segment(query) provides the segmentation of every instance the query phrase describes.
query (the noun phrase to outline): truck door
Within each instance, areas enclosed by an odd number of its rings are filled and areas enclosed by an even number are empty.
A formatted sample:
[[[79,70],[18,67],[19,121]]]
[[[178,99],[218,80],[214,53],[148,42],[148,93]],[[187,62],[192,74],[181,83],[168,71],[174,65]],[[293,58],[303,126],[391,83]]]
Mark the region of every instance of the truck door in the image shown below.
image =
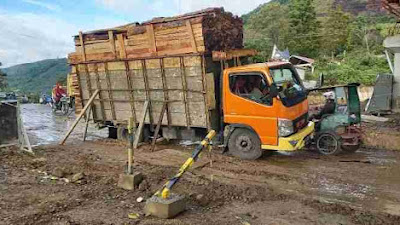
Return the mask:
[[[269,84],[264,74],[260,72],[252,72],[250,73],[232,73],[225,77],[224,84],[224,122],[230,124],[241,124],[249,126],[256,131],[263,145],[278,145],[277,111],[272,103],[276,100],[267,97],[269,89]]]

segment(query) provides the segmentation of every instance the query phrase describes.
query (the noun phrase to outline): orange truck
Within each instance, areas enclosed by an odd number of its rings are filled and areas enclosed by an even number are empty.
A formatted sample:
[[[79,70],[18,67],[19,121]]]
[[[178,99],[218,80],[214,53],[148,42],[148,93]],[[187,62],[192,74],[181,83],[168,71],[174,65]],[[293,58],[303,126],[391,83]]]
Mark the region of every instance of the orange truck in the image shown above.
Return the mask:
[[[219,8],[205,10],[169,18],[158,18],[139,24],[130,24],[118,27],[80,33],[74,37],[76,51],[69,55],[70,72],[76,100],[76,113],[80,112],[95,92],[100,91],[90,108],[92,119],[101,127],[108,127],[111,137],[123,139],[127,137],[127,123],[132,116],[137,124],[144,118],[143,140],[161,136],[166,139],[201,140],[209,130],[217,130],[217,137],[214,142],[225,146],[232,155],[245,159],[255,159],[261,156],[263,150],[295,151],[304,147],[314,129],[314,124],[308,121],[308,107],[307,94],[296,71],[289,62],[271,62],[248,65],[248,57],[256,54],[255,50],[243,49],[242,20]],[[214,27],[224,28],[223,33]]]
[[[199,140],[211,129],[216,130],[218,134],[216,141],[225,146],[232,155],[245,159],[258,159],[264,151],[295,151],[304,147],[314,131],[314,123],[308,121],[308,106],[307,93],[294,67],[289,62],[272,62],[244,65],[246,56],[251,55],[248,50],[242,49],[228,52],[214,52],[214,58],[198,54],[120,61],[100,62],[72,65],[72,73],[79,76],[81,99],[84,105],[96,89],[101,90],[92,107],[92,118],[102,127],[108,127],[111,135],[123,139],[127,136],[127,122],[129,117],[139,118],[146,112],[143,139],[148,139],[155,136],[155,128],[160,120],[161,130],[159,134],[168,140],[173,139]],[[147,99],[151,103],[147,111],[142,108]],[[162,111],[165,104],[166,110]]]
[[[233,155],[245,159],[255,159],[260,157],[263,150],[293,151],[303,148],[311,138],[314,130],[314,123],[308,121],[308,107],[307,94],[297,73],[293,66],[289,63],[283,62],[269,62],[265,63],[253,64],[225,69],[223,73],[222,95],[223,109],[223,127],[225,131],[224,144]]]

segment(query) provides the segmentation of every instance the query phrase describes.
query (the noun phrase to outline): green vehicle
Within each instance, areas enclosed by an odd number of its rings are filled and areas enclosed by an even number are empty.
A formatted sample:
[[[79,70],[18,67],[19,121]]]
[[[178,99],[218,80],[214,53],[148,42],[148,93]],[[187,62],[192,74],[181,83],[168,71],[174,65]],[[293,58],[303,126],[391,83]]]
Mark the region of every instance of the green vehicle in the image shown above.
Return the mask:
[[[314,139],[314,142],[319,152],[325,155],[335,155],[340,153],[343,151],[354,152],[359,149],[361,142],[361,131],[360,127],[361,117],[361,110],[359,97],[357,88],[360,84],[354,83],[351,84],[327,87],[322,87],[310,90],[308,91],[323,91],[331,94],[329,101],[330,107],[330,112],[319,116],[321,118],[314,119],[316,123]]]

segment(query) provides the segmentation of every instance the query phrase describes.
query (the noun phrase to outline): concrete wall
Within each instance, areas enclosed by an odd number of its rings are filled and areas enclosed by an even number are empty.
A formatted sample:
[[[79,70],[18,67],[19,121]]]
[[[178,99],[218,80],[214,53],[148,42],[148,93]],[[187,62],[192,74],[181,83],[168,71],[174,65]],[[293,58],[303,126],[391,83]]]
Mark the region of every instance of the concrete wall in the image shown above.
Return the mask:
[[[18,139],[18,131],[17,112],[17,108],[9,105],[3,104],[0,103],[0,144],[3,144],[10,143]]]
[[[400,112],[400,35],[397,35],[386,38],[384,42],[384,47],[394,54],[394,70],[393,93],[392,110],[395,112]]]

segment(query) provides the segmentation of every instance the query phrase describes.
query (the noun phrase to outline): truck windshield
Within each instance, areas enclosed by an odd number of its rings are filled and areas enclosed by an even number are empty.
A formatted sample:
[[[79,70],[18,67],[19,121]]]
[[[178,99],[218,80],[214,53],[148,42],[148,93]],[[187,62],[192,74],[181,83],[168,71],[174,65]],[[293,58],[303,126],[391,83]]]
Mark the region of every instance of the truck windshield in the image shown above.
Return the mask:
[[[296,72],[292,67],[286,65],[286,66],[275,68],[271,68],[270,70],[273,80],[279,91],[279,95],[282,102],[285,106],[289,107],[297,104],[303,101],[307,96],[299,77]]]

